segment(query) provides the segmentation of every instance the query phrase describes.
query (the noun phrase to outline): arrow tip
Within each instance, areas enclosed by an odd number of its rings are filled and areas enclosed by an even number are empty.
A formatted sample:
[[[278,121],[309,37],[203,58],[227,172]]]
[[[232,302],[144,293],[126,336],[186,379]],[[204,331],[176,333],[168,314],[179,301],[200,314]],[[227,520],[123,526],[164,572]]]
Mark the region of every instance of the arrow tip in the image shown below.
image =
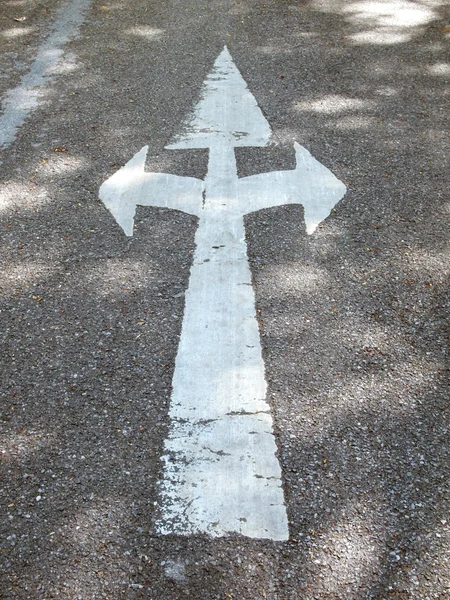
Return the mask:
[[[146,158],[148,150],[148,146],[144,146],[141,150],[134,155],[126,164],[103,183],[99,191],[99,197],[112,214],[119,225],[127,236],[133,236],[134,215],[136,208],[136,203],[132,196],[132,191],[139,183],[140,178],[145,174],[144,170]]]
[[[333,208],[346,193],[346,186],[326,167],[314,158],[308,150],[296,142],[294,142],[294,146],[296,155],[296,171],[298,175],[302,191],[302,203],[304,207],[305,222],[307,234],[312,235],[320,223],[329,216]]]
[[[166,147],[170,149],[195,148],[210,148],[220,144],[233,147],[265,146],[269,143],[271,136],[271,128],[259,107],[254,97],[249,90],[245,81],[234,63],[226,45],[215,62],[212,70],[204,82],[201,94],[201,99],[195,108],[192,116],[184,124],[184,134],[175,137],[175,141]]]
[[[122,169],[135,169],[144,170],[146,158],[149,146],[147,144],[129,160]]]

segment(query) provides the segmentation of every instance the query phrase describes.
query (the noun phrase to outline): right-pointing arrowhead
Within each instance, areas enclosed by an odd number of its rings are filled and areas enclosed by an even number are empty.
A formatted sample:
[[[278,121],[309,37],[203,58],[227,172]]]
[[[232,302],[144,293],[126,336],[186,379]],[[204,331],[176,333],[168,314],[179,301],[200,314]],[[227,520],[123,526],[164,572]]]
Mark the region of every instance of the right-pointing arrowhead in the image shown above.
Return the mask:
[[[326,167],[314,158],[307,149],[295,142],[294,144],[296,155],[296,168],[294,172],[294,185],[298,188],[298,201],[304,206],[304,215],[307,233],[312,234],[320,223],[329,216],[333,208],[346,193],[346,186]]]
[[[301,204],[304,208],[304,215],[307,233],[312,234],[320,223],[330,214],[332,209],[346,193],[346,186],[334,176],[332,172],[318,161],[303,147],[295,142],[296,166],[294,170],[270,172],[242,178],[238,182],[238,199],[240,208],[243,214],[267,208],[289,204]]]

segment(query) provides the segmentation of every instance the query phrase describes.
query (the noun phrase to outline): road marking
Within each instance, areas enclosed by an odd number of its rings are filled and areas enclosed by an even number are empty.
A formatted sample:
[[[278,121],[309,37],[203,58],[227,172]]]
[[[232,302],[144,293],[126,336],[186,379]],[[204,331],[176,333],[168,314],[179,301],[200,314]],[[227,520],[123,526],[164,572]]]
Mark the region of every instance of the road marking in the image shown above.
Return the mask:
[[[264,146],[270,141],[271,129],[225,47],[203,87],[201,100],[181,135],[168,148],[210,148],[208,171],[205,182],[186,177],[144,172],[146,146],[128,164],[101,186],[100,197],[128,236],[132,234],[136,205],[165,206],[200,216],[195,252],[186,299],[185,312],[173,379],[170,413],[171,427],[165,444],[164,471],[161,483],[161,515],[156,527],[160,533],[185,535],[203,533],[216,537],[234,533],[254,538],[288,540],[288,525],[270,408],[266,400],[266,386],[253,289],[247,254],[243,217],[247,213],[267,207],[291,203],[303,203],[308,234],[312,232],[345,193],[346,188],[328,169],[315,160],[305,148],[295,143],[297,166],[293,171],[275,172],[238,179],[234,151],[235,146]]]
[[[85,18],[85,13],[91,6],[93,0],[66,0],[56,12],[55,21],[48,37],[41,43],[34,60],[28,73],[22,77],[20,84],[8,92],[3,103],[3,113],[0,117],[0,150],[5,149],[15,140],[18,131],[30,114],[38,107],[43,96],[43,91],[48,84],[51,76],[63,57],[63,48],[70,39],[76,37]]]

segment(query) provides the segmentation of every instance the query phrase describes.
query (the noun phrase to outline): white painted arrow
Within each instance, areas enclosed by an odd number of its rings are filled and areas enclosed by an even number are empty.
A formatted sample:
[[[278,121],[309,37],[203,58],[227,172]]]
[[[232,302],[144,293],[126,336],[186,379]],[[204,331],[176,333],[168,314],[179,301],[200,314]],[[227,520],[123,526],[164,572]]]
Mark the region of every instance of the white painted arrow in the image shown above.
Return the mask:
[[[297,167],[292,171],[269,173],[238,179],[234,151],[235,146],[264,146],[270,141],[270,127],[225,47],[204,84],[202,98],[184,129],[188,131],[167,148],[210,148],[208,172],[204,183],[195,179],[144,172],[146,147],[100,188],[100,195],[127,235],[131,235],[136,204],[165,206],[194,214],[200,217],[178,352],[176,359],[170,410],[171,428],[165,445],[164,470],[160,484],[161,502],[157,530],[163,534],[188,534],[205,533],[215,537],[235,533],[251,537],[284,540],[288,538],[287,518],[270,408],[266,400],[266,385],[242,215],[255,210],[288,203],[303,203],[308,234],[312,232],[347,190],[329,170],[314,159],[307,150],[296,144]]]
[[[202,195],[204,188],[204,182],[195,178],[175,176],[170,174],[148,173],[144,171],[148,146],[144,146],[125,166],[104,182],[99,191],[100,198],[111,212],[127,236],[133,236],[134,219],[137,206],[151,206],[175,209],[198,216],[202,214]]]

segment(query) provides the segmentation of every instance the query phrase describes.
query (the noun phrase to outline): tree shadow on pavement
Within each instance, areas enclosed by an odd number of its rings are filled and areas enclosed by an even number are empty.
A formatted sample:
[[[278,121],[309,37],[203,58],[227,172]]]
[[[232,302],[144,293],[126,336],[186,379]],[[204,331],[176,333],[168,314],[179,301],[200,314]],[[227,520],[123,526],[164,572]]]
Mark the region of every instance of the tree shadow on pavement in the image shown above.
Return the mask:
[[[222,2],[137,6],[127,3],[96,9],[83,38],[73,44],[83,66],[68,79],[60,78],[47,97],[53,110],[25,126],[1,169],[7,174],[2,190],[3,282],[2,286],[3,368],[1,441],[3,454],[2,595],[6,598],[221,598],[291,600],[321,598],[369,599],[448,598],[448,241],[444,184],[448,179],[445,125],[447,63],[443,57],[448,15],[444,3],[402,2],[410,12],[388,15],[381,9],[398,3],[336,2],[273,2],[238,2],[215,16]],[[312,237],[305,236],[302,207],[280,207],[248,216],[246,226],[269,389],[290,522],[290,541],[283,543],[230,537],[225,539],[160,537],[153,533],[171,382],[193,249],[196,219],[175,212],[139,209],[134,238],[127,241],[97,197],[99,185],[149,139],[154,141],[147,169],[204,177],[205,155],[197,152],[188,168],[184,153],[170,153],[163,148],[198,98],[199,86],[225,40],[237,64],[273,128],[276,145],[255,155],[251,149],[239,153],[241,175],[266,170],[269,158],[275,168],[292,168],[294,138],[348,186],[348,193]],[[111,29],[120,17],[123,35],[111,39]],[[138,51],[143,43],[152,60],[143,65]],[[205,25],[216,28],[220,35],[204,38]],[[165,21],[167,9],[180,19]]]

